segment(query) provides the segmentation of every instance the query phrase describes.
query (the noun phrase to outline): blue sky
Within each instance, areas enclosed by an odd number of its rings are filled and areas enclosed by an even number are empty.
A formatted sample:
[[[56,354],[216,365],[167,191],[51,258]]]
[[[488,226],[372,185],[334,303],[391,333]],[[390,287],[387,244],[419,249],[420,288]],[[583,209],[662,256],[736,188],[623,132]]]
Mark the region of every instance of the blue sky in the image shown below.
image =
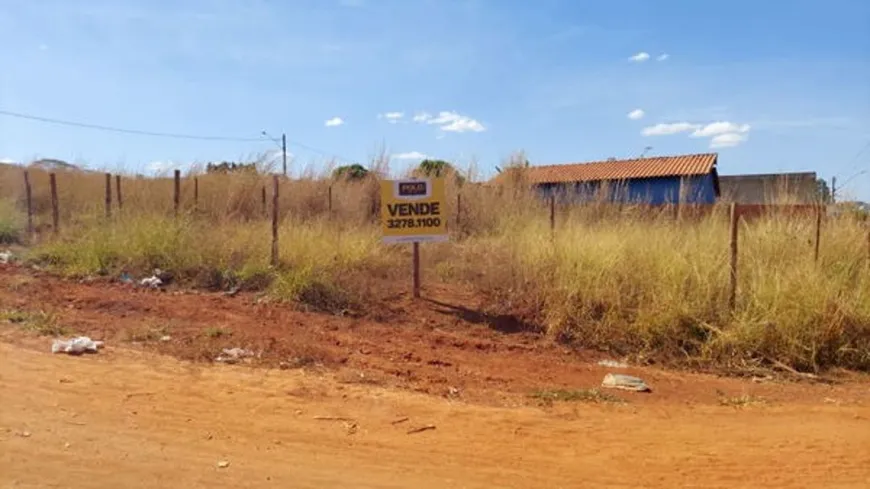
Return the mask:
[[[294,172],[323,166],[330,157],[366,163],[384,147],[393,155],[391,168],[398,173],[424,155],[452,160],[462,167],[474,160],[486,176],[514,151],[524,150],[534,165],[636,156],[652,145],[649,155],[719,151],[721,174],[812,170],[827,178],[836,175],[853,196],[870,200],[870,142],[870,3],[865,0],[702,2],[698,1],[466,0],[188,0],[0,0],[0,63],[0,110],[140,130],[253,139],[249,141],[208,141],[144,137],[47,124],[0,115],[0,158],[21,161],[50,156],[96,167],[139,171],[213,160],[239,159],[276,149],[273,141],[258,138],[262,129],[277,137],[286,131]]]

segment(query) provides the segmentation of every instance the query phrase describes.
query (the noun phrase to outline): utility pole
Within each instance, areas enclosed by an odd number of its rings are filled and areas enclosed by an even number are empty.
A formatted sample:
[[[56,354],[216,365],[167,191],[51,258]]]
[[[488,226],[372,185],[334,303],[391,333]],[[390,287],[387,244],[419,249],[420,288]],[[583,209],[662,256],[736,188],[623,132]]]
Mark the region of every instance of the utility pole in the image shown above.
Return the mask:
[[[287,160],[286,137],[286,133],[282,133],[282,154],[283,174],[286,179],[287,173]]]

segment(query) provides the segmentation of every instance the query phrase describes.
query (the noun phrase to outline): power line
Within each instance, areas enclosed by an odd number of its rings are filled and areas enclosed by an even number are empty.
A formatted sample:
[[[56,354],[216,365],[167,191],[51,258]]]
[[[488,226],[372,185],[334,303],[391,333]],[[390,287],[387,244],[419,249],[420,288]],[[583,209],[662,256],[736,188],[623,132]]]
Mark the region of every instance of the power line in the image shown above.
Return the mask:
[[[242,137],[210,136],[157,132],[133,129],[129,129],[110,126],[86,123],[70,121],[1,110],[0,115],[54,124],[120,133],[179,139],[222,141],[254,142],[263,140],[260,138]]]
[[[263,142],[263,137],[239,137],[195,135],[176,133],[170,133],[130,129],[104,125],[71,121],[15,112],[0,109],[0,115],[16,118],[54,124],[127,134],[178,139],[214,141],[253,142]],[[287,139],[287,143],[319,154],[324,156],[349,162],[353,161],[340,155],[311,146],[300,142]]]

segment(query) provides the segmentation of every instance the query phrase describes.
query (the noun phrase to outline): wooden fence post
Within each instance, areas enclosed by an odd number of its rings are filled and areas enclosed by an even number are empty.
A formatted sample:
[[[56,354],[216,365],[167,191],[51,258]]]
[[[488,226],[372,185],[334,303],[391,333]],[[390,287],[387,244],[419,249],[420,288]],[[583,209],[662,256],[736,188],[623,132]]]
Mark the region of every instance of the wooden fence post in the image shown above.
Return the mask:
[[[273,177],[272,214],[272,232],[271,255],[271,263],[274,267],[278,265],[279,257],[278,239],[279,219],[279,177],[275,174]]]
[[[177,219],[179,210],[180,202],[180,170],[176,169],[174,172],[174,192],[173,196],[174,210],[174,215]]]
[[[413,298],[420,298],[420,288],[421,284],[420,275],[420,261],[419,242],[414,241],[413,244],[413,264],[412,262],[413,270]]]
[[[119,174],[115,176],[116,184],[116,189],[117,205],[119,212],[123,206],[123,202],[121,184],[121,175]]]
[[[112,175],[109,173],[105,173],[105,215],[106,219],[111,219],[112,194]]]
[[[814,248],[814,262],[818,264],[820,252],[820,248],[821,228],[823,211],[822,210],[823,208],[820,204],[816,209],[815,237]]]
[[[57,189],[56,178],[55,173],[49,173],[50,187],[51,200],[52,212],[52,216],[53,230],[54,234],[58,234],[59,230],[59,205]]]
[[[739,215],[737,203],[730,204],[730,277],[729,300],[729,309],[733,311],[736,305],[738,270],[738,259]]]
[[[330,217],[332,216],[333,206],[333,189],[331,184],[328,188],[328,213]]]
[[[457,192],[457,202],[456,221],[456,225],[457,231],[458,233],[461,223],[461,215],[462,205],[461,194]]]
[[[33,221],[32,198],[32,190],[28,171],[24,169],[25,196],[26,200],[27,216],[27,231],[29,236],[32,236],[34,232]]]
[[[551,194],[550,201],[550,223],[551,233],[555,233],[555,196]]]
[[[267,192],[266,187],[264,184],[261,189],[261,204],[262,214],[264,217],[268,216],[267,197]]]
[[[197,212],[198,210],[199,187],[198,182],[198,177],[194,177],[194,212]]]

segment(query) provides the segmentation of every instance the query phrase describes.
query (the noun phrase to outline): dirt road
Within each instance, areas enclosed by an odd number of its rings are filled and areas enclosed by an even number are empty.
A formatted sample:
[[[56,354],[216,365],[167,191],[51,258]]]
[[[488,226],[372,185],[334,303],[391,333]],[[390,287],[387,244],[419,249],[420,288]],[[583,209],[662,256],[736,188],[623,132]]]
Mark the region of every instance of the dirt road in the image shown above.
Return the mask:
[[[745,407],[700,406],[564,405],[551,409],[482,407],[371,386],[337,384],[329,375],[225,366],[205,367],[149,353],[110,348],[100,354],[77,357],[55,356],[35,349],[41,342],[0,343],[0,392],[0,487],[128,488],[145,487],[447,488],[531,487],[867,487],[870,477],[870,410],[866,405],[843,404]],[[436,429],[409,435],[408,430],[434,424]],[[347,418],[343,420],[320,420],[317,416]],[[230,463],[225,469],[216,467],[221,460]]]
[[[596,387],[607,369],[596,365],[593,353],[569,351],[515,325],[500,323],[464,307],[473,300],[450,291],[429,291],[434,300],[413,303],[401,297],[389,301],[390,311],[381,317],[347,318],[300,312],[280,305],[258,304],[252,296],[143,292],[108,283],[75,283],[9,267],[0,269],[0,312],[17,320],[0,324],[0,488],[208,488],[227,487],[362,488],[787,487],[870,487],[870,383],[858,376],[834,386],[774,381],[760,383],[648,368],[628,368],[653,384],[653,395],[619,394],[627,403],[560,402],[539,406],[528,395],[542,389]],[[61,328],[107,340],[108,347],[98,354],[75,357],[48,354],[49,339],[32,330]],[[228,345],[250,348],[262,355],[253,366],[211,364],[215,354]],[[435,429],[409,434],[410,430],[432,425]]]

